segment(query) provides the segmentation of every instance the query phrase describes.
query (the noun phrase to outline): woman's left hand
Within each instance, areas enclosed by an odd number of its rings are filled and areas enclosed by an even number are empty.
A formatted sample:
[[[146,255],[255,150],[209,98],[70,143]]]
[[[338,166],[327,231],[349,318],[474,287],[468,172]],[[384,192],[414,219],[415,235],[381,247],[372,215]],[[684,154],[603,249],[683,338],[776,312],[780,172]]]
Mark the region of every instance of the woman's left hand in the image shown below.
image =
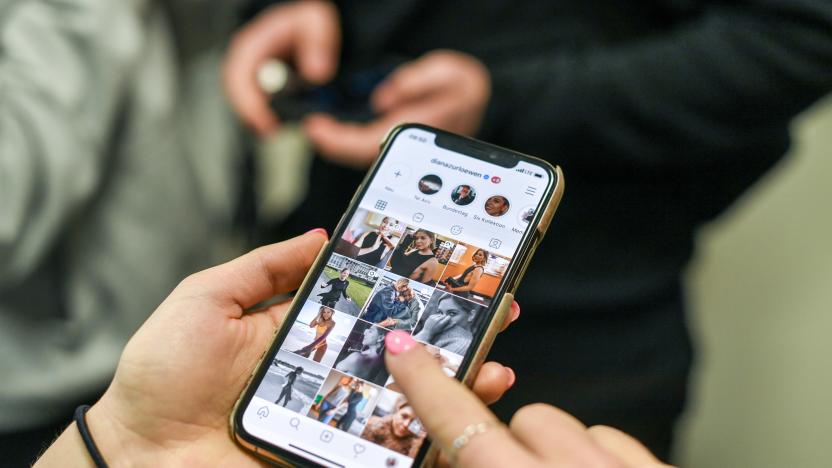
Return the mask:
[[[261,355],[268,347],[288,307],[286,302],[254,312],[246,312],[250,307],[272,297],[298,288],[326,239],[319,230],[281,243],[260,248],[230,262],[195,274],[183,280],[135,334],[123,352],[114,379],[102,398],[86,413],[89,429],[105,459],[110,465],[187,466],[223,465],[232,466],[260,465],[259,461],[249,452],[238,446],[228,434],[229,415]],[[89,463],[89,459],[73,461],[72,456],[86,457],[77,429],[73,423],[38,462],[39,466],[63,466]],[[511,370],[491,362],[479,374],[474,390],[487,401],[497,400],[509,387]]]

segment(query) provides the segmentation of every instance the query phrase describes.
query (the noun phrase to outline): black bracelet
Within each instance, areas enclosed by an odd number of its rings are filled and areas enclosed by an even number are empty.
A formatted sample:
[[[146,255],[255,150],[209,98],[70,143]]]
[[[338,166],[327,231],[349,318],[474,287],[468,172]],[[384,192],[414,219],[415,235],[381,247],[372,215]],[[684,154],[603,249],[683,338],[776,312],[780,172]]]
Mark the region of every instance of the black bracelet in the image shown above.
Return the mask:
[[[74,420],[77,426],[79,432],[89,454],[97,468],[107,468],[108,466],[93,440],[86,422],[85,415],[91,406],[88,405],[82,405],[77,407],[74,413]]]

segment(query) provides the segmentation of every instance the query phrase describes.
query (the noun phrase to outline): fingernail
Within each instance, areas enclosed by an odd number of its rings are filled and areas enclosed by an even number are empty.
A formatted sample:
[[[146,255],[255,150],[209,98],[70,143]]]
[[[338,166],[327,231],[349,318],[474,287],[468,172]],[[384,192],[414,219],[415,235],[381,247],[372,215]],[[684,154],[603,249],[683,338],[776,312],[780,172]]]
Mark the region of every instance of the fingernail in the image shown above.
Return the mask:
[[[517,301],[513,301],[511,305],[512,313],[512,315],[511,322],[515,321],[520,315],[520,306],[518,302]]]
[[[415,340],[406,332],[399,330],[395,330],[386,334],[385,343],[386,348],[392,355],[397,355],[408,351],[413,348],[416,344]]]
[[[505,368],[509,375],[508,386],[510,388],[513,386],[516,380],[516,375],[514,371],[509,367],[505,367]]]
[[[311,230],[304,234],[317,233],[322,235],[329,240],[329,236],[327,231],[323,228],[317,228]]]

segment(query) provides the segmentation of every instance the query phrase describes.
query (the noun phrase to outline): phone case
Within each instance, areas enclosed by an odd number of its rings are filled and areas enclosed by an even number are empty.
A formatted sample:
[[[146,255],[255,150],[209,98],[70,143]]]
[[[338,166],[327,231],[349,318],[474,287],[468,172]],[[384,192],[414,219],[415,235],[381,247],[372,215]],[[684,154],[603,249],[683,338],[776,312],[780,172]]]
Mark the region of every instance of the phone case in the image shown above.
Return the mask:
[[[467,386],[471,387],[507,316],[514,298],[514,294],[526,271],[536,250],[546,233],[562,198],[564,190],[563,172],[559,167],[540,160],[549,166],[556,179],[556,184],[533,235],[531,244],[521,265],[513,276],[507,279],[509,283],[489,325],[479,343],[468,368],[460,380]],[[236,401],[230,416],[229,427],[231,437],[239,444],[256,454],[256,455],[280,466],[295,466],[274,453],[262,449],[238,436],[235,420],[244,396],[248,393],[253,378],[262,364],[271,346],[264,351],[252,371],[244,390]],[[425,439],[430,445],[420,466],[434,467],[441,448],[428,439]],[[390,129],[382,140],[380,145],[381,155],[390,143],[393,136],[409,124],[401,124]],[[377,159],[373,167],[368,171],[368,175],[356,190],[348,206],[352,207],[370,179],[370,176],[381,159]],[[332,241],[327,241],[323,246],[309,272],[317,271],[325,260],[327,249]],[[304,291],[314,275],[308,274],[298,290]],[[301,298],[298,294],[293,300],[289,310],[294,310]],[[291,322],[285,321],[281,326],[275,330],[273,336],[277,335],[283,327],[291,326]],[[339,228],[345,221],[346,212],[337,224]]]

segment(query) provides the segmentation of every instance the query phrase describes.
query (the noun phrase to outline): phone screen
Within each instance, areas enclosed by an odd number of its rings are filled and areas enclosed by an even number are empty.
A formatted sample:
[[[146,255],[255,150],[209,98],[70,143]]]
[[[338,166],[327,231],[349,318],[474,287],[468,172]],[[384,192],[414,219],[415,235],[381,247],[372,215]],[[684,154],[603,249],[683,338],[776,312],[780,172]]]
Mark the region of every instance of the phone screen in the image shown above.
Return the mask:
[[[298,313],[286,317],[293,323],[267,358],[270,365],[242,411],[241,426],[249,435],[314,462],[332,466],[411,466],[427,434],[384,366],[384,338],[390,330],[405,330],[426,346],[450,377],[457,374],[467,363],[496,308],[504,277],[551,185],[553,175],[539,164],[518,158],[509,168],[436,145],[436,133],[410,126],[397,133],[357,202],[333,237],[334,246],[321,273],[307,290]]]

